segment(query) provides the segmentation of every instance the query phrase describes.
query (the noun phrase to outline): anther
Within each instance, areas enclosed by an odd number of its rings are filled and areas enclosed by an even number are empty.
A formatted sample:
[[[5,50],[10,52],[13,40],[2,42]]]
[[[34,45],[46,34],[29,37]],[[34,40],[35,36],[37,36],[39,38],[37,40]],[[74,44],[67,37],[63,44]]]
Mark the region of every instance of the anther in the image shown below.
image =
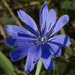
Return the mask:
[[[42,36],[41,40],[43,43],[44,40]]]

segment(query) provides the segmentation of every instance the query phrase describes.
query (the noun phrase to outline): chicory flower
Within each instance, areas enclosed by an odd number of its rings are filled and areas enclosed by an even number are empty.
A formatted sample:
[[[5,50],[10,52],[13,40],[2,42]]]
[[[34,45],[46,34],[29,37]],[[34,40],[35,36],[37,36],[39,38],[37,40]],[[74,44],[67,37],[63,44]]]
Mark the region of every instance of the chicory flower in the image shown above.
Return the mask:
[[[54,64],[52,56],[53,54],[55,57],[59,57],[60,56],[62,52],[61,53],[61,49],[60,47],[68,46],[72,43],[70,43],[70,39],[67,35],[61,34],[63,35],[58,35],[53,37],[53,35],[57,33],[69,20],[69,16],[67,15],[65,15],[61,16],[56,22],[56,13],[54,9],[50,9],[48,12],[48,7],[47,3],[44,3],[43,7],[41,9],[39,17],[40,29],[42,31],[39,31],[37,26],[34,20],[26,13],[22,10],[17,11],[18,15],[21,20],[29,30],[29,31],[26,29],[25,28],[13,25],[6,25],[5,31],[12,36],[6,38],[5,41],[5,43],[9,46],[16,46],[18,47],[14,49],[10,54],[11,60],[15,62],[15,61],[19,61],[20,60],[26,56],[27,56],[26,64],[25,67],[25,71],[31,72],[33,69],[35,65],[39,60],[41,58],[45,68],[49,71],[54,68]]]

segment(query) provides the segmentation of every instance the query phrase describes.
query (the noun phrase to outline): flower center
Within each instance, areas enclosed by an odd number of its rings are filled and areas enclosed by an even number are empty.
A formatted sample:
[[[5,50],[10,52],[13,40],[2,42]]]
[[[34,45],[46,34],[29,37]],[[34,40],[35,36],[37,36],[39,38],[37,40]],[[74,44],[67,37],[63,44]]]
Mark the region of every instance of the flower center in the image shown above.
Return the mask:
[[[39,37],[38,40],[39,44],[41,42],[43,44],[45,44],[47,40],[46,41],[46,36],[45,38],[43,37]]]

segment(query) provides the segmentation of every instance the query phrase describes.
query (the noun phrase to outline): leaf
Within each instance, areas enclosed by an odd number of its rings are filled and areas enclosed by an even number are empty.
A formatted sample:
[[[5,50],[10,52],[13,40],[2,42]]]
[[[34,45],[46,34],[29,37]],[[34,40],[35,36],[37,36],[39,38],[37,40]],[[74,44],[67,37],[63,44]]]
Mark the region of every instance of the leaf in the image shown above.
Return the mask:
[[[68,59],[73,55],[73,51],[70,46],[66,47],[65,48],[65,53],[64,54],[66,59]]]
[[[61,5],[61,9],[75,9],[75,0],[69,1],[71,0],[64,0],[62,4]]]
[[[72,9],[72,2],[68,0],[67,0],[63,1],[63,3],[61,5],[61,9]]]
[[[75,0],[70,0],[72,1],[68,0],[64,0],[62,3],[60,8],[64,11],[67,11],[65,12],[69,14],[67,15],[71,15],[71,18],[72,16],[74,20],[75,18]]]
[[[3,17],[2,16],[1,21],[4,25],[14,25],[16,23],[14,18]]]
[[[2,69],[6,74],[7,75],[17,75],[15,72],[19,73],[18,69],[14,66],[6,56],[0,51],[0,66]]]
[[[66,64],[62,62],[57,61],[56,68],[58,75],[63,75],[63,73],[66,69]],[[60,60],[61,60],[61,59],[60,58]]]

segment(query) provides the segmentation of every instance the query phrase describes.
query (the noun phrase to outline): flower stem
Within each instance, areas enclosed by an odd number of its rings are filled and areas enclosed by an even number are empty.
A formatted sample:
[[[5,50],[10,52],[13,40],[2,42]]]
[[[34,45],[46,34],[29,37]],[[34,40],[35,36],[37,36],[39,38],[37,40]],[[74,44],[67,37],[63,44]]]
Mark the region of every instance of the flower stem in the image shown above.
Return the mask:
[[[42,67],[42,61],[40,57],[39,63],[38,61],[37,68],[35,74],[35,75],[39,75]]]

